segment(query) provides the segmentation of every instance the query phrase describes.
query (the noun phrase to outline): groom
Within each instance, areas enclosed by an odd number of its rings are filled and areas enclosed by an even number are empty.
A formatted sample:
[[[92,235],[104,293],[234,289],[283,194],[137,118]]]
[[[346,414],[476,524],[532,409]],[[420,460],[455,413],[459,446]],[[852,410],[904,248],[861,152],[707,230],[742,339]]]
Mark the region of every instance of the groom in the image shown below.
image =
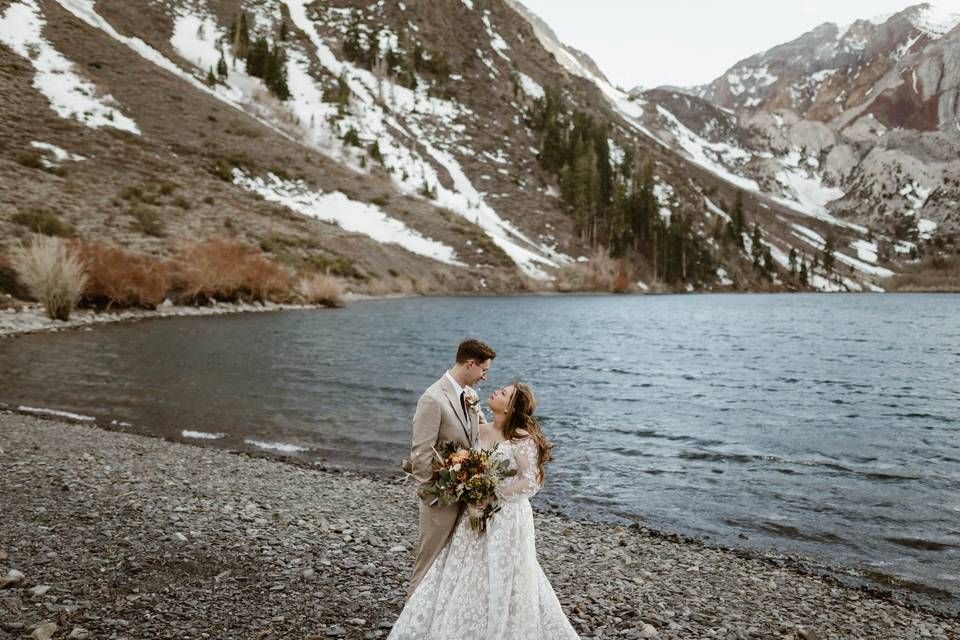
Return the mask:
[[[413,422],[411,457],[412,474],[419,487],[429,486],[432,478],[433,447],[439,448],[443,443],[454,442],[468,448],[475,446],[479,440],[479,425],[483,413],[475,408],[479,398],[471,386],[480,381],[485,380],[496,352],[479,340],[465,339],[458,347],[455,366],[425,391],[419,400]],[[408,595],[413,593],[417,586],[452,534],[460,511],[460,505],[440,505],[429,499],[420,498],[419,538]]]

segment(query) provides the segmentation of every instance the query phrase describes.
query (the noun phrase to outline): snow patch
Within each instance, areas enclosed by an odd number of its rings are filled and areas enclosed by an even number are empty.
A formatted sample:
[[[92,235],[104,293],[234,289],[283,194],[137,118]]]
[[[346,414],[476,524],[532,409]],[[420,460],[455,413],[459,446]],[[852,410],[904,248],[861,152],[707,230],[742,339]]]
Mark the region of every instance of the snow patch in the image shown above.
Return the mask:
[[[504,52],[510,49],[509,45],[505,41],[493,27],[489,15],[489,11],[485,9],[482,20],[491,42],[491,46],[497,54],[505,60],[510,61],[510,59]]]
[[[76,162],[86,160],[85,156],[71,153],[58,146],[48,143],[40,141],[31,141],[30,146],[50,153],[54,156],[54,161],[58,163],[66,161],[72,161]]]
[[[521,72],[518,72],[518,77],[522,91],[531,98],[538,99],[544,98],[545,92],[542,86],[535,81],[529,76]]]
[[[326,221],[339,225],[344,230],[365,235],[383,244],[396,244],[413,253],[452,265],[464,266],[457,258],[453,248],[423,236],[400,221],[387,215],[376,206],[352,200],[341,192],[320,193],[312,190],[302,181],[283,180],[271,173],[265,178],[250,176],[234,168],[234,184],[258,194],[266,200],[282,204],[295,211],[309,217]]]
[[[711,143],[698,136],[684,125],[669,111],[660,105],[656,105],[658,112],[672,125],[674,136],[677,142],[695,163],[740,188],[759,193],[760,189],[756,181],[734,174],[721,164],[721,161],[732,162],[748,160],[751,155],[743,150],[724,143]]]
[[[670,205],[674,195],[674,190],[672,185],[658,182],[653,186],[653,192],[660,206],[659,213],[662,218],[669,220],[671,216],[672,212]]]
[[[253,117],[282,136],[292,139],[289,135],[279,129],[271,122],[248,112],[236,100],[237,95],[236,90],[228,91],[219,86],[215,89],[211,88],[192,75],[186,72],[155,49],[139,38],[121,35],[112,25],[96,12],[93,0],[56,0],[63,8],[88,25],[100,30],[112,38],[128,47],[143,58],[164,70],[188,82],[195,88],[219,99],[232,107]],[[207,40],[210,35],[206,35],[202,40]]]
[[[843,197],[844,193],[841,189],[825,185],[817,175],[808,173],[795,164],[791,167],[789,161],[785,170],[777,173],[775,178],[793,198],[774,197],[773,199],[796,210],[799,204],[800,211],[812,217],[838,224],[848,225],[830,214],[826,207],[828,203]]]
[[[722,267],[718,267],[716,270],[716,274],[720,279],[720,284],[724,286],[730,286],[734,284],[734,282],[729,276],[728,272]]]
[[[338,59],[326,44],[308,14],[305,0],[284,0],[292,21],[309,39],[322,66],[336,76],[344,75],[358,106],[341,119],[341,126],[354,126],[362,140],[377,142],[392,180],[399,190],[410,195],[420,192],[426,186],[437,193],[434,202],[479,225],[527,275],[541,279],[549,279],[543,267],[554,267],[569,261],[568,257],[531,240],[488,205],[466,176],[459,164],[449,151],[460,143],[463,128],[456,119],[474,116],[467,108],[452,101],[441,100],[426,95],[426,86],[415,92]],[[418,147],[449,174],[453,182],[453,188],[443,187],[433,165],[418,152]],[[496,67],[478,51],[478,55],[496,72]],[[310,109],[311,100],[304,100],[304,109]],[[297,83],[291,75],[291,92]],[[423,115],[430,115],[430,122],[423,122]],[[304,67],[304,85],[309,77]],[[324,119],[314,118],[320,126]],[[403,116],[403,123],[395,116]]]
[[[911,182],[904,185],[899,191],[900,195],[904,196],[910,205],[911,209],[918,210],[924,206],[932,190],[915,182]]]
[[[917,226],[918,234],[921,239],[927,240],[933,237],[939,225],[934,221],[921,218],[917,220]]]
[[[810,75],[809,79],[815,83],[819,84],[835,74],[840,70],[837,69],[824,69],[814,73]]]
[[[906,55],[907,55],[916,43],[922,36],[922,34],[918,34],[901,44],[894,53],[894,58],[898,60],[902,59]]]
[[[934,39],[939,38],[951,31],[960,23],[960,14],[949,10],[945,7],[933,5],[929,3],[921,6],[921,7],[912,21],[916,27]]]
[[[713,203],[711,199],[705,196],[704,201],[708,211],[713,213],[719,216],[727,222],[732,222],[731,216],[724,211],[714,203]]]
[[[875,264],[878,259],[878,247],[876,243],[863,240],[856,240],[851,243],[851,247],[857,252],[858,259],[868,263]]]
[[[99,95],[94,84],[80,75],[76,66],[53,47],[41,34],[46,21],[35,0],[21,0],[10,5],[0,18],[0,40],[19,55],[29,60],[35,71],[32,85],[45,96],[58,116],[65,119],[74,119],[93,129],[108,126],[140,135],[140,129],[134,121],[119,111],[116,100],[109,94]]]
[[[833,280],[828,279],[818,274],[810,274],[808,277],[808,281],[811,286],[817,290],[823,292],[839,292],[844,291],[843,287]]]
[[[731,92],[734,96],[738,96],[747,93],[752,95],[756,94],[758,88],[762,88],[767,87],[775,83],[779,78],[770,73],[767,66],[752,68],[744,68],[728,73],[726,77]]]

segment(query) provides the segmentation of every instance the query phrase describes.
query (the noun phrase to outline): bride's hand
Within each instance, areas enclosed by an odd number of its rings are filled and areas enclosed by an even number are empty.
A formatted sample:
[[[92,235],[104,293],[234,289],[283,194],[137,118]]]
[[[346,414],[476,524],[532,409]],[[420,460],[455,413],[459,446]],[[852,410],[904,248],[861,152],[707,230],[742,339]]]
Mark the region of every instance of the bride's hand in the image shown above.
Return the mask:
[[[482,501],[476,502],[471,505],[479,510],[485,509],[492,501],[492,497],[488,497]]]

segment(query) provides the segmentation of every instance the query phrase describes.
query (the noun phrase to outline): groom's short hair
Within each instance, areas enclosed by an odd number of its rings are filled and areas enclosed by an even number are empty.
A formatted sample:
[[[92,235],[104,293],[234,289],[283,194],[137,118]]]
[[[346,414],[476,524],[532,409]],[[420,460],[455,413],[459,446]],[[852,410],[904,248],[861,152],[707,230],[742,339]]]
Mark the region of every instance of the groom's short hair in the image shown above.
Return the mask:
[[[482,363],[488,360],[493,360],[496,356],[496,352],[488,345],[478,340],[468,338],[464,340],[459,344],[455,361],[459,364],[467,362],[469,360],[473,360],[478,363]]]

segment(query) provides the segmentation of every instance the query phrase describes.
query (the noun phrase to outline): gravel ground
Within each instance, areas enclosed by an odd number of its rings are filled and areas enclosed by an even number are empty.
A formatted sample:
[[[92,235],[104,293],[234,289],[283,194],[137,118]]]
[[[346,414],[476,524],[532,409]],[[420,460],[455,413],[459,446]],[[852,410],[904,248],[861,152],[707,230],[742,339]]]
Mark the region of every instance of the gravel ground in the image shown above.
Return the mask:
[[[125,638],[367,639],[385,637],[401,608],[416,536],[416,506],[412,487],[405,483],[313,469],[268,459],[0,411],[0,638]],[[960,620],[906,606],[771,561],[711,548],[641,529],[577,521],[550,513],[536,514],[539,558],[575,627],[584,638],[818,638],[959,638]]]

